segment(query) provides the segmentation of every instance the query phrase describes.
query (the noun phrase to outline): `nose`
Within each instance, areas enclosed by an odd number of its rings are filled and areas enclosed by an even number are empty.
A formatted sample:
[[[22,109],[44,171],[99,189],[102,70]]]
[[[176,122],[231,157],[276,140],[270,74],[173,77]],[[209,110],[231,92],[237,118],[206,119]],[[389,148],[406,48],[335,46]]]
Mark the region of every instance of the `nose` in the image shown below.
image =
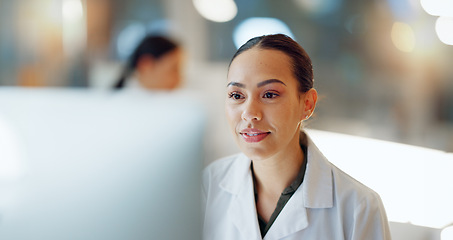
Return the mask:
[[[262,115],[261,108],[259,102],[255,100],[249,99],[249,100],[244,106],[244,108],[242,114],[242,119],[246,121],[259,121],[262,119]]]

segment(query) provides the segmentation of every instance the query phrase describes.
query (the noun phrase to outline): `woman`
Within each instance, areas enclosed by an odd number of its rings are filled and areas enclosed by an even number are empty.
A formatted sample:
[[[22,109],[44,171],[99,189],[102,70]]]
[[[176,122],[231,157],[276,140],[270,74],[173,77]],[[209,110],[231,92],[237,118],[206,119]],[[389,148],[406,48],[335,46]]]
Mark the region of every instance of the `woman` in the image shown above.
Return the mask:
[[[180,73],[182,62],[182,50],[178,45],[165,37],[157,36],[146,36],[137,47],[131,56],[120,78],[113,87],[116,89],[121,89],[128,86],[133,86],[151,90],[171,90],[177,88],[181,81]]]
[[[302,122],[312,116],[317,100],[317,93],[313,86],[313,72],[310,58],[300,45],[285,35],[278,34],[253,38],[243,45],[232,58],[228,73],[226,108],[227,119],[235,139],[243,153],[216,161],[206,168],[203,177],[203,190],[205,199],[204,238],[209,240],[228,239],[329,239],[390,239],[389,229],[386,214],[378,194],[355,180],[330,163],[301,129]]]

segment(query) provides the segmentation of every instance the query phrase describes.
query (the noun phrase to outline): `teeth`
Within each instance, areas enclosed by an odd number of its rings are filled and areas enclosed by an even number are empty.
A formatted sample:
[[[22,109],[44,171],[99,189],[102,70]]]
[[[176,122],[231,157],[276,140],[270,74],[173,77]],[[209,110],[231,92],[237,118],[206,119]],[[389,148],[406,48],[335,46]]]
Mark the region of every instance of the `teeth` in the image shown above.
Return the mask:
[[[254,134],[249,134],[247,133],[248,136],[255,136],[260,135],[258,133]]]

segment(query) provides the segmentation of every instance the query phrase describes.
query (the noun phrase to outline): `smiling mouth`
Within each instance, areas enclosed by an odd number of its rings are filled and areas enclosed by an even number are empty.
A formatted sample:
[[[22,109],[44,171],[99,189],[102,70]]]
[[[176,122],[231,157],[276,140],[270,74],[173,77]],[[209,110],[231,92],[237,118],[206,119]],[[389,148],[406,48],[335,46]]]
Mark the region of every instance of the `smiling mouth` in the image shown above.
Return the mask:
[[[240,133],[244,140],[249,143],[254,143],[259,142],[266,138],[270,133],[271,132],[263,132],[261,133]]]
[[[256,133],[254,134],[244,133],[248,136],[257,136],[261,134],[265,134],[263,133]]]

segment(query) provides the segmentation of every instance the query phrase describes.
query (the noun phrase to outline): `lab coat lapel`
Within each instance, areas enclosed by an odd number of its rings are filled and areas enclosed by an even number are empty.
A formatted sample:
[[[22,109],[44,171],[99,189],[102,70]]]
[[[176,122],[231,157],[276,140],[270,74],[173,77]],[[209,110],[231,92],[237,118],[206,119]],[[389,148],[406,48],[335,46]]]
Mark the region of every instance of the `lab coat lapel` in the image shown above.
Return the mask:
[[[275,221],[265,236],[264,240],[271,240],[280,239],[287,236],[304,229],[308,226],[307,211],[304,205],[304,195],[303,189],[299,188],[289,200],[285,206],[277,217]]]
[[[330,164],[325,157],[307,135],[303,134],[303,140],[308,148],[308,159],[306,171],[303,183],[289,200],[278,216],[266,235],[264,239],[269,240],[280,239],[304,229],[308,226],[307,209],[312,208],[329,208],[333,207],[333,188],[332,169]]]
[[[228,174],[220,184],[221,188],[233,195],[233,199],[231,204],[229,207],[227,216],[232,223],[238,230],[241,234],[243,238],[241,239],[248,239],[252,240],[257,239],[261,239],[258,223],[254,197],[253,182],[250,169],[251,160],[246,157],[247,156],[240,154],[234,164],[235,171],[228,171],[233,174]]]
[[[302,185],[304,192],[305,207],[310,208],[333,208],[333,199],[334,193],[333,188],[332,165],[327,159],[320,151],[307,134],[308,157],[307,168],[305,177],[304,181]]]

